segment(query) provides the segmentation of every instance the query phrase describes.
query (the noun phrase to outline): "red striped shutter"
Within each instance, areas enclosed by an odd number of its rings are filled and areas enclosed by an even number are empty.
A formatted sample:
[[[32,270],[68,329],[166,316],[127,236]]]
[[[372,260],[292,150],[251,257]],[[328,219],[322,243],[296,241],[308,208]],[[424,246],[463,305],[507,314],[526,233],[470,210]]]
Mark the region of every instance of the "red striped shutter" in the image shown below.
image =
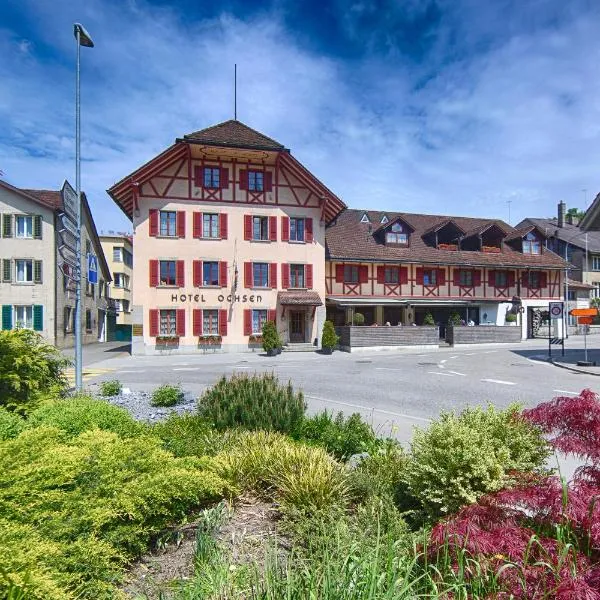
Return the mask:
[[[220,171],[220,185],[221,189],[228,189],[229,185],[229,169],[227,168],[221,168]]]
[[[406,267],[400,267],[400,283],[403,284],[407,284],[408,282],[408,268]]]
[[[149,260],[149,283],[150,287],[157,287],[159,283],[159,260]]]
[[[383,266],[378,266],[377,269],[377,284],[381,284],[385,283],[385,267]]]
[[[176,314],[176,335],[180,337],[185,337],[185,317],[186,313],[185,309],[177,309]]]
[[[202,238],[202,213],[198,212],[193,212],[193,238]]]
[[[227,287],[227,269],[228,265],[226,261],[221,261],[219,264],[219,286],[222,287]]]
[[[184,260],[177,260],[176,263],[176,283],[177,287],[184,287],[185,285]]]
[[[336,266],[336,282],[341,283],[345,282],[344,281],[344,266],[343,264],[339,264],[337,265]]]
[[[542,288],[546,288],[547,286],[547,274],[546,272],[542,272],[541,274],[540,272],[540,287]]]
[[[416,269],[416,283],[419,285],[423,285],[424,281],[424,268],[420,267]]]
[[[194,167],[194,185],[197,187],[203,187],[203,167],[199,166]]]
[[[151,337],[155,337],[159,335],[159,311],[156,309],[151,309],[149,312],[149,328]]]
[[[177,236],[180,238],[185,238],[185,211],[178,211],[177,214]]]
[[[251,240],[252,238],[252,216],[250,215],[244,215],[244,239],[247,240]]]
[[[479,269],[473,271],[473,283],[474,287],[478,287],[481,286],[481,270],[477,270]]]
[[[312,243],[313,239],[313,219],[311,218],[306,218],[305,221],[305,241],[308,243]]]
[[[522,287],[527,288],[529,287],[529,274],[526,272],[524,272],[521,277],[521,283]]]
[[[202,287],[202,261],[198,260],[193,260],[193,287]]]
[[[242,190],[247,190],[248,188],[248,171],[246,170],[240,170],[239,173],[239,188]]]
[[[446,281],[446,273],[445,269],[437,269],[437,286],[441,286],[445,285]]]
[[[202,309],[193,309],[193,335],[198,336],[202,335]]]
[[[270,309],[272,310],[268,310],[268,314],[267,316],[269,321],[276,323],[277,316],[277,312],[276,309]]]
[[[491,287],[495,287],[495,271],[493,270],[488,270],[488,286]]]
[[[277,288],[277,263],[270,263],[269,268],[270,271],[269,276],[269,287],[275,289]]]
[[[305,267],[305,282],[306,288],[311,289],[313,288],[313,265],[311,264],[306,264]]]
[[[282,263],[281,265],[282,279],[282,288],[287,290],[290,286],[290,265],[287,263]]]
[[[264,188],[265,192],[269,192],[272,191],[273,184],[272,183],[272,172],[270,171],[265,171],[264,176]]]
[[[227,309],[220,309],[218,313],[218,321],[219,335],[223,337],[227,336]]]
[[[245,309],[244,312],[244,318],[243,327],[244,335],[251,335],[252,333],[252,318],[251,309]]]
[[[271,216],[270,218],[269,216],[269,237],[270,241],[277,241],[277,219],[275,216]]]
[[[513,271],[509,271],[507,277],[507,283],[509,287],[511,287],[515,285],[515,272]]]
[[[456,286],[460,286],[460,269],[454,269],[453,272],[453,285]]]
[[[253,288],[253,264],[250,262],[244,262],[244,288]]]
[[[368,266],[364,265],[360,265],[359,268],[359,283],[367,283],[368,281]]]
[[[287,242],[289,241],[289,234],[290,224],[289,217],[285,216],[281,217],[282,240],[282,241]]]
[[[227,239],[228,237],[228,217],[227,213],[221,213],[219,217],[220,221],[220,238],[223,239]]]
[[[154,237],[158,236],[158,209],[149,209],[149,235]]]

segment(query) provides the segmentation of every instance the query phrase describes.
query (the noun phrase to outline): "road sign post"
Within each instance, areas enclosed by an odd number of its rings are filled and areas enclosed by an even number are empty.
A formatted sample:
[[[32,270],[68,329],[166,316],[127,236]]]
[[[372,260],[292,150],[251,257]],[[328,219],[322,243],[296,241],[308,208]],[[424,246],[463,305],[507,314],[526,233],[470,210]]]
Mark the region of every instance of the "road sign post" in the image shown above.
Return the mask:
[[[90,284],[97,284],[98,280],[98,260],[96,256],[92,254],[87,254],[87,279]]]
[[[587,342],[587,337],[588,327],[593,321],[594,317],[598,316],[598,308],[586,308],[582,309],[574,309],[569,312],[570,315],[577,317],[577,321],[579,325],[584,325],[584,359],[585,363],[588,363]]]
[[[562,357],[565,353],[564,342],[565,333],[563,329],[560,341],[554,341],[558,339],[552,337],[552,323],[558,321],[563,321],[564,313],[564,302],[549,302],[549,348],[548,352],[551,359],[552,355],[552,347],[553,343],[560,343],[562,347]]]

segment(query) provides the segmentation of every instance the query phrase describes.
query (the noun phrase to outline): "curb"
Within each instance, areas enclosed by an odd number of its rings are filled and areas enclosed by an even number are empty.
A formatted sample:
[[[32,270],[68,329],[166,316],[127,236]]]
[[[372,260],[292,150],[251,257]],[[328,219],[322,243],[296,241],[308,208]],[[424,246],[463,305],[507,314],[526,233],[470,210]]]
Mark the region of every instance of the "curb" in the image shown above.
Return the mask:
[[[563,363],[558,362],[551,358],[548,362],[557,367],[571,371],[577,373],[589,375],[600,377],[600,373],[597,373],[584,370],[575,368],[567,365]]]

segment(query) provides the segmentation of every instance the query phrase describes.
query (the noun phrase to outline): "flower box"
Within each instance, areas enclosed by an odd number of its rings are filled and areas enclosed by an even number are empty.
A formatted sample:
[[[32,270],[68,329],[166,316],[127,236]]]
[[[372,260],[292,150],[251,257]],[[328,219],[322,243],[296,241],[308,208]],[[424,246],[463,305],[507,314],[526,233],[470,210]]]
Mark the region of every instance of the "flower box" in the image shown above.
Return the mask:
[[[458,245],[456,244],[441,243],[439,244],[438,245],[438,249],[452,251],[458,251]]]
[[[221,344],[223,338],[219,335],[207,335],[205,336],[199,336],[198,339],[198,343],[202,345],[217,345]]]
[[[156,339],[156,343],[159,344],[178,344],[179,342],[179,337],[177,336],[157,336]]]
[[[501,248],[493,246],[483,246],[482,249],[483,252],[492,253],[499,253],[501,252]]]
[[[252,344],[262,344],[263,340],[263,339],[262,335],[261,335],[254,334],[249,336],[249,343]]]

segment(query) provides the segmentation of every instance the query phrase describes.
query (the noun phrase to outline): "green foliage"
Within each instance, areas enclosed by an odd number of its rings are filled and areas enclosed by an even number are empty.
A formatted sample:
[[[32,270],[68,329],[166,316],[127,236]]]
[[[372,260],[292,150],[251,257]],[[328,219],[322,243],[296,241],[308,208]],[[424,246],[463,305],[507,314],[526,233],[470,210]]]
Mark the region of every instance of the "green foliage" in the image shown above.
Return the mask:
[[[333,414],[326,411],[310,417],[305,417],[291,434],[294,439],[315,445],[321,445],[338,459],[346,459],[352,455],[363,452],[374,453],[382,443],[377,437],[371,426],[363,421],[359,413],[355,413],[346,419],[341,411],[333,419]]]
[[[353,325],[360,326],[364,325],[365,318],[363,314],[356,312],[358,313],[354,313],[353,320]]]
[[[66,433],[68,437],[74,437],[90,429],[97,429],[113,432],[122,437],[132,437],[140,435],[145,431],[145,426],[134,420],[126,410],[112,405],[107,401],[85,396],[75,396],[70,398],[48,401],[32,412],[28,420],[29,426],[33,427],[42,425],[55,427]]]
[[[265,374],[250,376],[245,374],[235,375],[229,379],[222,377],[215,386],[204,392],[199,401],[199,414],[209,420],[218,431],[238,426],[253,430],[259,429],[286,432],[293,431],[302,418],[305,410],[305,404],[302,392],[295,393],[290,381],[286,386],[280,385],[274,374]]]
[[[54,346],[45,343],[41,335],[28,329],[0,331],[0,406],[9,410],[25,414],[34,407],[44,395],[53,393],[57,395],[63,392],[68,384],[63,371],[69,363]]]
[[[541,468],[549,454],[548,446],[539,431],[520,417],[518,405],[513,405],[505,410],[497,410],[491,405],[485,411],[479,407],[466,409],[458,416],[453,413],[445,413],[425,430],[416,428],[411,446],[411,455],[403,474],[410,493],[418,500],[429,517],[436,518],[457,511],[461,506],[475,502],[481,495],[498,490],[508,483],[510,471],[529,471]]]
[[[150,404],[156,407],[169,407],[175,405],[183,400],[184,395],[180,387],[168,384],[164,384],[153,391]]]
[[[333,349],[338,345],[339,338],[336,334],[334,326],[332,322],[327,319],[324,323],[321,345],[325,349]]]
[[[114,586],[126,561],[144,551],[154,535],[169,525],[182,520],[192,510],[222,497],[230,488],[216,473],[209,459],[175,458],[162,448],[159,438],[144,436],[124,439],[109,431],[91,430],[72,438],[58,428],[42,426],[23,431],[17,438],[0,443],[0,504],[2,516],[6,521],[0,524],[0,545],[3,549],[0,582],[27,588],[27,598],[54,599],[79,598],[110,599],[120,597]]]
[[[262,331],[262,346],[265,352],[279,348],[283,345],[277,330],[275,322],[271,321],[266,321],[263,326]]]
[[[505,322],[509,323],[518,321],[517,320],[517,316],[513,313],[509,313],[511,312],[507,313],[505,318]]]
[[[454,311],[450,314],[450,316],[448,322],[449,324],[457,326],[457,325],[461,325],[462,320],[458,312]]]
[[[435,326],[435,322],[433,317],[431,313],[427,312],[424,317],[423,324],[423,325],[428,326]]]
[[[18,415],[0,407],[0,441],[2,441],[16,437],[25,427],[26,424],[23,418]]]
[[[121,381],[115,380],[108,380],[100,383],[100,395],[106,397],[111,397],[119,395],[122,389]]]

